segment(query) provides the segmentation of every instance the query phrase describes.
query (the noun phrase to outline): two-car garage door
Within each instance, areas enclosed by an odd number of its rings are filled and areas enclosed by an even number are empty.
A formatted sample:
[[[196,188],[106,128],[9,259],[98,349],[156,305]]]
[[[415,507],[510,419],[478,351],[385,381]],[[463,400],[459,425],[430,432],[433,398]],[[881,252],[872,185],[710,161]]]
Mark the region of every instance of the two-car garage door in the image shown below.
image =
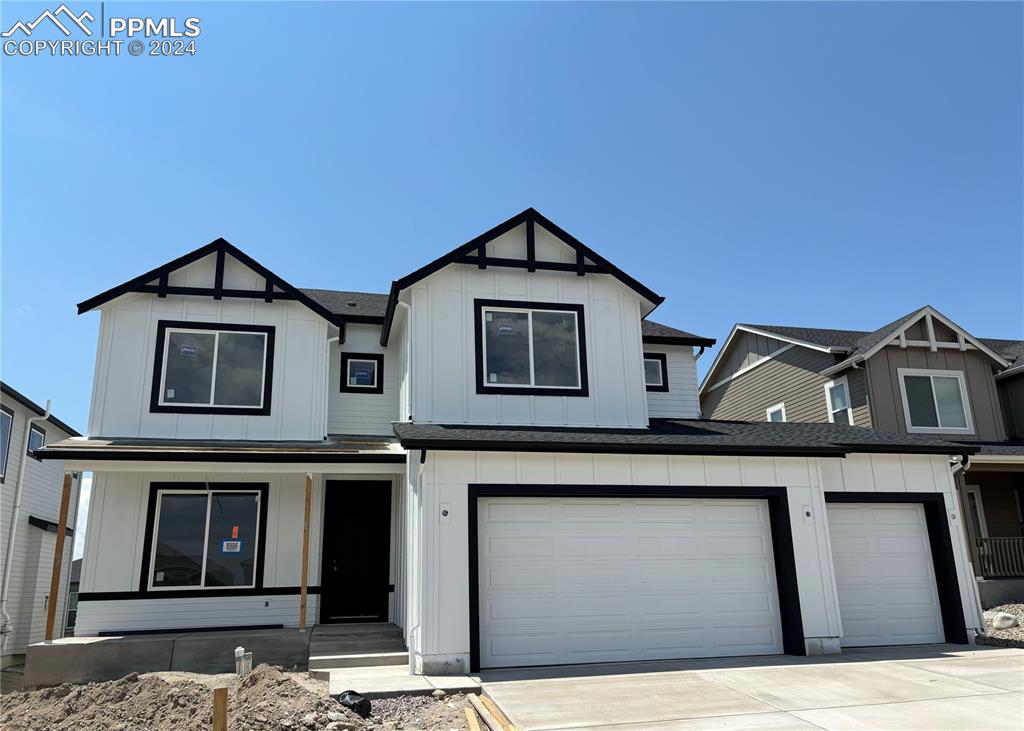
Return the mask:
[[[479,666],[492,667],[782,653],[783,643],[767,500],[654,498],[646,499],[492,497],[478,500]]]

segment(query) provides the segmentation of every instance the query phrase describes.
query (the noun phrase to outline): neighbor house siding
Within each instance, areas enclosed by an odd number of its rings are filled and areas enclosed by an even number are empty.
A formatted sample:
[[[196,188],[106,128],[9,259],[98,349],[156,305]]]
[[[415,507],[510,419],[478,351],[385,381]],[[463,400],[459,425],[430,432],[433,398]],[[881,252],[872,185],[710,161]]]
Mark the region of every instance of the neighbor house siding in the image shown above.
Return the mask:
[[[1000,396],[1000,402],[1005,418],[1005,424],[1007,431],[1007,436],[1011,438],[1024,439],[1024,371],[1016,375],[997,381],[997,386]]]
[[[708,384],[713,384],[726,377],[763,359],[787,345],[787,342],[742,330],[737,330],[729,345],[728,350],[708,377]]]
[[[668,346],[644,344],[644,353],[666,353],[668,391],[647,391],[648,413],[651,418],[697,418],[699,414],[699,402],[697,394],[697,383],[696,364],[693,354],[692,347]]]
[[[900,433],[907,432],[898,372],[899,368],[950,370],[963,372],[974,425],[974,435],[951,431],[950,436],[967,440],[999,441],[1007,438],[990,358],[978,352],[943,349],[933,352],[925,348],[915,347],[901,348],[890,345],[880,350],[865,362],[864,367],[868,375],[873,422],[877,429]]]
[[[330,367],[327,381],[328,397],[328,433],[337,434],[393,436],[392,422],[399,419],[399,338],[394,338],[387,349],[380,345],[381,326],[365,324],[348,324],[346,328],[345,342],[331,344]],[[342,371],[341,353],[361,353],[384,354],[383,394],[340,391],[340,384],[345,375]]]
[[[799,346],[794,346],[752,369],[715,388],[705,390],[701,399],[703,416],[711,419],[762,421],[766,420],[766,409],[781,402],[785,403],[787,420],[793,422],[828,422],[824,385],[833,379],[845,374],[849,384],[855,426],[872,426],[863,372],[852,369],[834,377],[823,377],[819,372],[835,364],[835,356]]]

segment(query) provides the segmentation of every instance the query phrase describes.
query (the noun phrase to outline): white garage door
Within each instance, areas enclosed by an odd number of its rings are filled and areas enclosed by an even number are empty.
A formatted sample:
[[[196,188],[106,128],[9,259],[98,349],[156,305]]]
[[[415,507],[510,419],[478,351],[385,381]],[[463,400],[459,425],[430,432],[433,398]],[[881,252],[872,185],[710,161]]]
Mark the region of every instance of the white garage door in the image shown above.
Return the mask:
[[[867,646],[945,642],[931,552],[923,506],[909,503],[831,503],[827,508],[843,631],[842,646]]]
[[[782,636],[767,502],[762,500],[691,499],[485,498],[478,503],[480,667],[492,667],[782,653]]]

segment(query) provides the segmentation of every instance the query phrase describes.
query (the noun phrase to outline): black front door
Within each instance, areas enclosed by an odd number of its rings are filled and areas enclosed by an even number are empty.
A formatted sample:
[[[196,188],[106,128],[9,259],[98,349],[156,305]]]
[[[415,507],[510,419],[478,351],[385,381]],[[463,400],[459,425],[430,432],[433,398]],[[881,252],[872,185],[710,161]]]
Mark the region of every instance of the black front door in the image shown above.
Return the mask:
[[[320,623],[340,622],[387,621],[389,590],[389,564],[391,513],[391,482],[328,481],[326,486],[323,534],[320,611]]]

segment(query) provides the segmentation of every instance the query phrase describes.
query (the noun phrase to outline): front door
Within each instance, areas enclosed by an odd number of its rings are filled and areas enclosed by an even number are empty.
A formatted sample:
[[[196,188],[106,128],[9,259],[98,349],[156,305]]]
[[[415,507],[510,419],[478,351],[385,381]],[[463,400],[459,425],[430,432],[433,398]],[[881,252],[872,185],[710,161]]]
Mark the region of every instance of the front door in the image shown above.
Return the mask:
[[[320,623],[343,622],[384,621],[388,620],[390,531],[391,523],[391,482],[328,481],[325,495],[320,610]]]

